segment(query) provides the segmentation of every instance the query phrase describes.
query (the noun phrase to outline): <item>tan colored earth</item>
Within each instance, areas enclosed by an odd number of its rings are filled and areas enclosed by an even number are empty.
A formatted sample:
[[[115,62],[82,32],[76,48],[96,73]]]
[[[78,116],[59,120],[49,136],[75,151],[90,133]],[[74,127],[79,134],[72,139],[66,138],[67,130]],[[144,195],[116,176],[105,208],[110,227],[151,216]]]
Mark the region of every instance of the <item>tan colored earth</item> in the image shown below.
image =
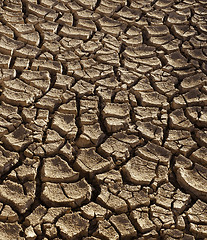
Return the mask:
[[[207,0],[0,0],[0,240],[169,240],[207,240]]]

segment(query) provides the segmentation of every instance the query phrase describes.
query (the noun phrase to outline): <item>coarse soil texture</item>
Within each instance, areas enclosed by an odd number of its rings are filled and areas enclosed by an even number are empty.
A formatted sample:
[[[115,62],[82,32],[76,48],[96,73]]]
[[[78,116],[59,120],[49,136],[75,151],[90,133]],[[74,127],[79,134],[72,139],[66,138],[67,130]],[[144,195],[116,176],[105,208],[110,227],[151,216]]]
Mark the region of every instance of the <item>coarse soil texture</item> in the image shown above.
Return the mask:
[[[183,240],[207,240],[207,0],[0,0],[0,240],[154,240]]]

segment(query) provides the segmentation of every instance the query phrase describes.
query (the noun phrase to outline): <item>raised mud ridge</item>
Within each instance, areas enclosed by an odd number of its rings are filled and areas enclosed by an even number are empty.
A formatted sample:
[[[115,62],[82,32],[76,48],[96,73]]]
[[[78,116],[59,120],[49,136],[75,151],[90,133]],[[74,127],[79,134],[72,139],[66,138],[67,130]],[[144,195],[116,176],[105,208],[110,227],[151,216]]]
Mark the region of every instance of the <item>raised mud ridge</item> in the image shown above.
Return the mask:
[[[118,240],[171,240],[175,239],[194,240],[207,239],[207,0],[202,0],[0,0],[0,240]]]

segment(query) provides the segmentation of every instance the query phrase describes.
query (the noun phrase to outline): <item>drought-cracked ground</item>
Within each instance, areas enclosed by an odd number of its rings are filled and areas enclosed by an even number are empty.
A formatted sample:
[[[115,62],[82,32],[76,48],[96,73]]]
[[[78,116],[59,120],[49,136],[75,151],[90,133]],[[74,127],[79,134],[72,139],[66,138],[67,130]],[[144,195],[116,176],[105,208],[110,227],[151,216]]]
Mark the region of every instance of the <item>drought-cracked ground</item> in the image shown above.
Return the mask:
[[[179,239],[191,240],[196,239],[207,239],[207,0],[50,0],[0,0],[0,185],[0,240],[69,239],[78,240]]]

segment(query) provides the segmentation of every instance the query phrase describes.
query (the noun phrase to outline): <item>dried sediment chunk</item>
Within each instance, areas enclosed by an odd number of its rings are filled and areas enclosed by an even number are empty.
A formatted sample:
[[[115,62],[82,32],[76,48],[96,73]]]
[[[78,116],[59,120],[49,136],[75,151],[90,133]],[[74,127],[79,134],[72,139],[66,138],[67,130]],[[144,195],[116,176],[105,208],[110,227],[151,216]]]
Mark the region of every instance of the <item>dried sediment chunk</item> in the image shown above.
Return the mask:
[[[165,58],[168,64],[172,66],[175,69],[185,68],[189,67],[189,63],[188,63],[186,58],[178,51],[174,52],[170,54],[165,56]]]
[[[170,162],[171,157],[172,155],[170,151],[165,148],[158,145],[154,144],[150,142],[148,142],[145,146],[141,147],[138,147],[136,150],[136,154],[143,158],[154,162],[158,162],[160,163],[168,166]]]
[[[19,158],[19,157],[18,153],[11,152],[6,150],[1,146],[0,149],[0,154],[1,158],[0,165],[0,175],[4,174],[7,171],[18,162]]]
[[[56,131],[48,129],[46,135],[47,133],[46,138],[44,144],[43,143],[42,147],[46,153],[48,157],[49,156],[50,156],[56,153],[58,153],[58,151],[64,144],[64,140]]]
[[[110,217],[109,221],[115,226],[120,234],[122,239],[130,239],[136,236],[136,231],[134,227],[128,218],[126,214],[123,213],[123,214],[115,216]]]
[[[205,74],[201,73],[198,73],[192,76],[187,77],[183,79],[180,86],[182,91],[182,92],[186,92],[197,87],[200,87],[206,84],[207,80],[207,78]]]
[[[137,207],[144,206],[148,206],[150,205],[149,190],[147,187],[140,190],[141,185],[135,185],[137,186],[125,184],[121,187],[120,193],[119,191],[118,196],[126,201],[130,210],[132,209],[136,209]],[[114,189],[116,186],[115,184]]]
[[[77,3],[86,8],[92,10],[95,8],[97,1],[98,0],[93,0],[89,2],[84,0],[77,0]]]
[[[151,73],[151,76],[154,83],[154,85],[153,85],[155,89],[156,90],[160,93],[166,95],[167,97],[171,97],[176,93],[178,92],[178,89],[175,87],[178,82],[178,79],[170,74],[170,73],[164,71],[159,69]]]
[[[0,222],[0,230],[1,238],[4,239],[18,239],[23,240],[23,237],[20,237],[20,233],[22,230],[21,226],[17,223],[8,223]]]
[[[128,207],[126,201],[112,193],[108,190],[107,186],[103,185],[101,187],[101,192],[97,198],[97,202],[104,207],[116,212],[117,213],[121,213],[126,212],[128,211]]]
[[[92,234],[97,237],[99,238],[97,239],[101,239],[103,238],[107,240],[117,240],[119,239],[119,235],[116,231],[113,226],[109,221],[105,220],[100,220],[102,221],[98,221],[98,225],[97,230]]]
[[[5,180],[0,186],[0,201],[10,204],[16,208],[20,213],[22,213],[26,212],[33,202],[35,197],[35,192],[33,188],[32,190],[32,186],[28,186],[30,187],[29,191],[24,192],[23,187],[21,184],[16,183],[9,180]]]
[[[19,218],[16,212],[12,210],[12,208],[8,205],[4,205],[1,209],[0,220],[4,222],[14,222],[18,221]]]
[[[149,219],[149,214],[147,209],[143,208],[137,208],[137,209],[131,212],[130,214],[130,218],[131,220],[140,232],[144,233],[156,229],[156,227],[154,223]]]
[[[202,146],[203,146],[207,147],[207,131],[203,130],[205,131],[197,130],[195,136],[196,134],[196,141]]]
[[[79,215],[79,213],[68,213],[66,214],[57,220],[56,226],[60,229],[60,233],[64,238],[74,240],[72,239],[76,239],[80,237],[87,236],[88,232],[89,222],[90,221],[86,220]]]
[[[188,192],[197,196],[201,199],[205,201],[207,200],[206,185],[206,167],[203,167],[203,166],[196,163],[195,164],[195,168],[194,166],[192,170],[191,169],[187,169],[183,167],[179,168],[176,172],[177,179],[181,186],[187,190]]]
[[[169,30],[167,26],[163,25],[151,25],[153,26],[148,26],[144,27],[145,30],[147,34],[147,37],[156,36],[160,36],[165,35],[169,33]]]
[[[37,174],[37,170],[39,166],[40,162],[39,158],[37,156],[36,158],[30,159],[31,158],[26,158],[20,166],[15,169],[15,172],[17,177],[20,181],[24,183],[24,182],[29,181],[35,181]],[[11,179],[13,178],[12,176]],[[15,178],[14,179],[15,181]]]
[[[202,108],[198,106],[193,106],[195,107],[187,107],[186,110],[186,115],[190,120],[192,122],[200,127],[206,127],[207,125],[206,117],[207,115],[207,107]]]
[[[26,84],[22,81],[17,79],[13,80],[10,80],[6,82],[5,83],[5,88],[1,97],[1,99],[8,103],[13,104],[19,106],[27,106],[34,102],[36,98],[40,97],[42,94],[42,92],[34,87],[30,86]],[[32,91],[32,95],[31,93]]]
[[[105,119],[105,124],[108,132],[115,132],[119,130],[123,129],[127,127],[129,122],[129,117],[130,107],[128,103],[119,104],[115,103],[107,103],[103,110],[103,116]]]
[[[78,239],[92,240],[103,239],[113,240],[124,239],[203,239],[207,237],[206,201],[207,155],[207,77],[207,33],[205,0],[184,1],[162,0],[35,0],[5,0],[0,2],[0,144],[0,231],[5,239]]]
[[[101,153],[101,155],[109,157],[111,156],[115,158],[117,160],[126,161],[126,160],[130,155],[129,150],[130,152],[131,147],[127,144],[116,139],[112,137],[110,137],[102,144],[101,144],[97,151]]]
[[[41,198],[47,205],[52,206],[68,206],[75,207],[79,206],[85,201],[89,201],[91,197],[91,188],[89,184],[83,179],[79,181],[74,183],[52,183],[48,182],[44,183],[42,187]]]
[[[91,178],[97,174],[98,173],[104,172],[110,169],[113,165],[113,164],[112,160],[108,160],[102,157],[98,154],[97,154],[93,148],[90,148],[86,150],[85,149],[81,150],[74,164],[74,167],[85,174],[88,173]]]
[[[0,52],[4,54],[12,56],[11,55],[13,54],[14,50],[22,48],[24,45],[25,44],[20,41],[14,40],[11,38],[3,35],[3,36],[0,37]]]
[[[187,119],[184,113],[183,109],[177,109],[175,110],[171,113],[170,113],[169,117],[170,121],[170,125],[172,129],[179,129],[188,130],[192,131],[194,128],[193,124],[188,120],[190,119]]]
[[[207,217],[206,213],[207,205],[206,203],[201,201],[202,200],[197,200],[195,204],[187,211],[187,215],[188,219],[190,222],[190,232],[197,237],[201,237],[202,238],[207,236]]]
[[[43,182],[72,182],[78,180],[79,176],[79,173],[74,171],[64,160],[57,156],[53,158],[48,158],[44,159],[43,164],[41,171],[41,178]]]
[[[196,162],[202,165],[207,166],[207,148],[205,147],[201,147],[191,154],[190,159],[194,162]]]
[[[107,103],[104,109],[103,110],[103,116],[106,117],[114,117],[123,118],[129,116],[129,111],[130,109],[129,104],[123,104],[111,103]]]
[[[80,97],[85,95],[89,95],[93,93],[94,89],[93,85],[85,81],[81,80],[79,80],[71,89],[75,91]]]
[[[11,148],[17,151],[23,150],[24,149],[30,144],[33,142],[32,131],[24,127],[24,125],[20,125],[17,129],[7,135],[5,135],[2,139],[4,143],[9,145],[10,147]]]
[[[75,116],[72,114],[67,114],[56,112],[53,119],[51,128],[53,129],[59,133],[60,135],[65,136],[70,139],[75,139],[75,137],[77,133],[77,127],[75,123]]]
[[[31,70],[48,71],[52,73],[62,73],[62,66],[60,62],[59,61],[47,60],[39,60],[35,59],[32,64],[31,69]]]
[[[171,210],[168,210],[162,207],[158,206],[154,204],[150,206],[150,218],[154,224],[155,224],[157,229],[163,228],[167,228],[167,229],[174,224],[174,216]]]
[[[165,109],[168,109],[169,107],[169,103],[167,101],[167,97],[154,91],[155,92],[139,92],[137,95],[141,102],[142,106],[147,107],[161,107]]]
[[[136,124],[138,131],[141,132],[142,136],[153,141],[155,143],[161,145],[163,140],[163,128],[151,123],[152,122],[145,122],[137,121]]]
[[[160,114],[159,108],[155,107],[146,107],[138,106],[133,108],[135,115],[135,120],[142,121],[153,121],[153,119],[156,120],[158,119],[158,115]]]
[[[90,37],[92,33],[92,31],[91,30],[78,27],[71,27],[67,25],[66,25],[60,30],[59,34],[64,37],[68,37],[76,39],[84,40],[88,40]]]
[[[117,52],[108,48],[103,48],[99,50],[98,50],[95,55],[98,61],[105,63],[106,63],[113,66],[118,67],[120,66],[119,60],[119,56]]]
[[[0,67],[3,68],[8,69],[10,65],[11,59],[11,57],[7,55],[1,54],[0,55]]]
[[[98,220],[104,220],[104,218],[110,214],[110,211],[102,207],[98,204],[94,202],[90,202],[90,203],[82,207],[81,206],[81,211],[84,217],[90,220],[96,218]]]
[[[123,173],[129,181],[135,184],[150,184],[153,179],[155,178],[156,174],[155,172],[157,164],[154,163],[143,159],[137,156],[128,161],[126,165],[124,165],[122,169],[123,171]]]
[[[169,149],[173,152],[178,151],[184,155],[188,154],[190,151],[194,150],[197,146],[196,142],[194,142],[192,138],[190,133],[188,131],[182,130],[171,130],[170,129],[169,134],[164,144],[164,146],[168,149]]]
[[[97,21],[100,26],[102,31],[105,33],[111,34],[111,35],[116,37],[120,35],[120,33],[124,31],[126,28],[126,24],[124,23],[120,23],[119,21],[115,20],[112,19],[107,17],[104,17],[102,18]]]

